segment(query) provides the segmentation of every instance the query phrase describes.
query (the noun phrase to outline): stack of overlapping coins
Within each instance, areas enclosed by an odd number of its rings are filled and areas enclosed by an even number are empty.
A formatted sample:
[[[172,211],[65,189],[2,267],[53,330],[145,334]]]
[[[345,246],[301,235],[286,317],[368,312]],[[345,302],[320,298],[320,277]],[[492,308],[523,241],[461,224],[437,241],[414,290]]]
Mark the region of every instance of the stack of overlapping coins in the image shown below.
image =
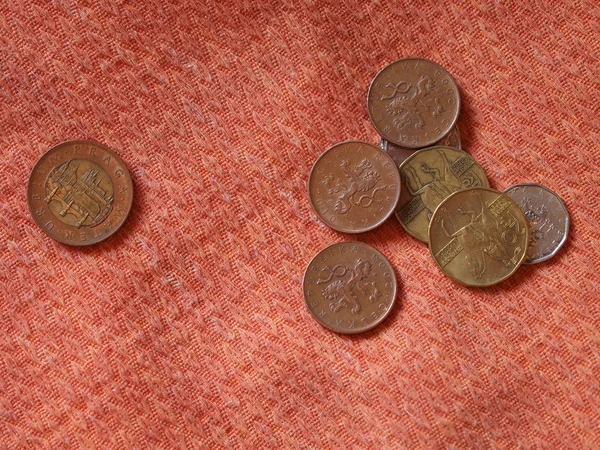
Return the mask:
[[[379,72],[371,83],[367,101],[368,112],[374,126],[381,136],[380,148],[365,142],[350,141],[335,145],[320,156],[314,165],[308,183],[310,202],[320,219],[335,230],[346,233],[360,233],[377,227],[394,212],[399,223],[408,233],[427,244],[434,261],[445,274],[464,286],[490,286],[510,277],[522,263],[537,263],[552,257],[565,242],[569,226],[568,212],[560,197],[546,187],[536,184],[520,184],[509,187],[503,192],[490,189],[484,169],[461,147],[460,133],[456,125],[460,109],[459,90],[453,78],[444,68],[429,60],[412,58],[395,61]],[[374,248],[360,242],[343,242],[329,247],[317,254],[307,267],[303,284],[304,294],[309,310],[322,325],[339,332],[354,333],[370,329],[382,321],[391,309],[396,291],[394,272],[388,260]]]

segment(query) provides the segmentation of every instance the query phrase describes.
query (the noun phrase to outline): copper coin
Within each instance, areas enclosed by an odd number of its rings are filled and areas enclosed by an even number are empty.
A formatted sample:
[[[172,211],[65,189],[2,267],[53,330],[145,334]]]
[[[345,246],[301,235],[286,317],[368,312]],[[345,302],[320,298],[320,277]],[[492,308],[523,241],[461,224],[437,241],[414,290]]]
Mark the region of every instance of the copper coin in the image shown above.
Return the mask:
[[[308,181],[309,199],[313,208],[322,221],[335,230],[347,233],[358,233],[370,230],[380,225],[394,212],[400,196],[400,176],[394,161],[384,152],[375,146],[365,142],[355,141],[347,141],[335,145],[324,152],[314,164]]]
[[[113,151],[98,143],[86,141],[68,141],[60,144],[52,148],[41,157],[32,170],[28,186],[28,203],[31,214],[38,226],[52,238],[62,243],[77,246],[94,244],[107,238],[117,231],[124,222],[131,209],[133,196],[132,179],[124,163]]]
[[[429,248],[434,259],[443,272],[459,283],[468,286],[487,286],[495,284],[511,276],[525,259],[529,237],[527,222],[523,213],[516,203],[503,193],[487,188],[480,187],[456,192],[444,200],[435,211],[431,220],[429,231]]]
[[[382,69],[375,77],[369,89],[367,102],[368,112],[374,126],[386,140],[406,148],[420,148],[429,146],[442,139],[455,125],[460,109],[460,100],[458,88],[452,76],[443,68],[432,61],[416,58],[409,58],[394,62]]]
[[[424,242],[428,243],[428,232],[430,220],[435,210],[442,201],[453,193],[461,190],[480,186],[487,187],[488,181],[483,169],[468,153],[454,148],[438,146],[419,150],[401,164],[400,171],[403,185],[400,199],[396,212],[396,217],[404,229],[411,235]]]
[[[530,234],[527,256],[524,263],[532,264],[544,261],[554,256],[566,241],[569,229],[569,216],[565,205],[559,196],[551,190],[541,185],[525,183],[511,186],[504,191],[522,210],[528,223]]]
[[[303,280],[303,292],[308,309],[317,321],[325,327],[340,333],[359,333],[370,329],[381,323],[390,312],[396,298],[397,283],[393,267],[383,254],[369,245],[358,242],[344,242],[335,244],[319,252],[308,265]]]
[[[390,155],[398,167],[409,157],[420,149],[412,149],[393,144],[382,137],[380,141],[380,147],[389,155]],[[445,146],[460,149],[462,148],[461,143],[459,128],[455,125],[446,136],[432,146]]]

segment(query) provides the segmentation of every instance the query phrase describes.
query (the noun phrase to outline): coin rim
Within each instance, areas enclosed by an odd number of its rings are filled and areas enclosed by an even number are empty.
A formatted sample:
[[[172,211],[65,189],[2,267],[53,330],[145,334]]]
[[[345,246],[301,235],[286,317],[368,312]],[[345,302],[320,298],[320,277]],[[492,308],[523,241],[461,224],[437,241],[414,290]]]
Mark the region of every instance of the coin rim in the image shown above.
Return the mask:
[[[381,136],[393,143],[407,148],[418,149],[433,145],[434,144],[444,138],[456,124],[462,107],[460,92],[456,81],[449,71],[436,62],[425,58],[409,57],[394,61],[385,66],[375,75],[370,84],[367,94],[367,112],[370,120],[373,126]],[[426,144],[427,145],[411,146],[407,146],[386,137],[376,124],[371,114],[369,103],[370,95],[374,82],[381,73],[389,67],[400,62],[411,61],[409,60],[418,61],[425,61],[438,66],[441,70],[445,71],[454,85],[457,95],[457,111],[447,131],[440,136],[440,138]]]
[[[502,278],[489,284],[470,284],[460,280],[445,272],[435,257],[430,243],[429,245],[429,251],[438,268],[447,276],[456,282],[467,287],[479,287],[483,288],[495,285],[505,280],[514,274],[521,265],[526,257],[527,249],[521,258],[510,273],[509,273]],[[521,215],[523,220],[527,223],[524,215],[520,207],[507,195],[503,192],[488,188],[476,187],[455,192],[440,203],[432,215],[430,223],[431,224],[440,208],[451,198],[456,195],[479,189],[481,190],[485,190],[504,196],[516,206]],[[525,227],[526,237],[526,242],[529,243],[529,227]],[[431,243],[431,226],[428,227],[428,238]]]
[[[121,158],[112,150],[105,145],[99,142],[90,140],[71,140],[69,141],[64,141],[55,145],[41,155],[31,170],[29,177],[27,191],[27,200],[28,208],[33,219],[37,226],[48,236],[53,240],[62,244],[70,246],[79,247],[94,245],[109,238],[123,226],[127,219],[132,208],[134,193],[133,180],[127,166]],[[43,159],[49,154],[64,146],[73,145],[79,145],[91,145],[100,147],[121,164],[125,170],[127,178],[129,181],[129,187],[132,192],[131,199],[126,206],[126,211],[120,224],[107,234],[103,236],[99,240],[91,242],[69,241],[63,241],[49,234],[37,220],[32,207],[30,198],[32,186],[33,175]],[[44,182],[48,179],[46,175]],[[86,158],[79,158],[82,159],[90,159]]]
[[[402,176],[401,174],[403,166],[407,163],[418,154],[422,152],[433,150],[440,148],[461,152],[469,156],[480,168],[485,176],[485,179],[488,185],[487,188],[489,188],[489,180],[485,171],[479,162],[469,153],[464,150],[453,147],[443,146],[431,146],[416,151],[405,160],[402,163],[399,167],[399,173],[402,181]],[[427,236],[427,241],[424,240],[417,236],[402,223],[398,218],[395,210],[395,215],[397,220],[406,232],[421,242],[429,245],[429,224],[431,223],[431,219],[428,225]],[[463,190],[475,189],[476,188],[468,188]],[[449,196],[441,202],[443,203]],[[459,192],[464,191],[460,190]],[[433,220],[433,213],[432,218]]]
[[[536,183],[518,183],[510,186],[506,188],[503,192],[508,196],[508,191],[514,188],[519,187],[527,187],[525,186],[539,187],[549,192],[555,196],[558,200],[564,211],[566,216],[565,226],[565,233],[563,238],[555,249],[548,255],[539,259],[535,259],[530,261],[526,259],[523,263],[530,265],[540,263],[550,259],[555,256],[557,252],[561,249],[566,242],[569,233],[570,227],[570,217],[568,211],[564,202],[560,196],[557,193],[543,185]]]
[[[348,234],[357,234],[370,231],[380,226],[395,213],[401,195],[402,183],[400,173],[397,165],[387,153],[375,145],[368,142],[356,140],[349,140],[335,144],[324,151],[317,159],[311,168],[307,184],[307,192],[310,204],[313,210],[324,224],[337,231]],[[398,187],[396,197],[392,203],[392,206],[389,213],[376,223],[366,228],[362,228],[359,230],[348,230],[341,227],[334,226],[321,215],[316,208],[311,195],[311,183],[317,165],[324,156],[329,152],[338,147],[349,143],[367,145],[375,149],[387,158],[392,165],[397,169],[397,181]]]
[[[324,248],[311,258],[305,269],[302,281],[302,290],[305,306],[316,321],[325,328],[340,334],[349,334],[353,335],[368,331],[374,328],[383,322],[390,314],[395,304],[398,291],[398,280],[393,266],[387,257],[380,251],[376,248],[368,244],[358,241],[351,240],[334,243]],[[324,252],[334,247],[348,244],[357,244],[366,247],[370,250],[378,254],[388,265],[392,274],[393,286],[393,296],[388,310],[379,318],[374,322],[368,325],[364,328],[358,329],[351,331],[338,330],[320,321],[318,317],[312,311],[308,304],[308,300],[305,293],[305,288],[306,276],[310,267],[314,260]]]

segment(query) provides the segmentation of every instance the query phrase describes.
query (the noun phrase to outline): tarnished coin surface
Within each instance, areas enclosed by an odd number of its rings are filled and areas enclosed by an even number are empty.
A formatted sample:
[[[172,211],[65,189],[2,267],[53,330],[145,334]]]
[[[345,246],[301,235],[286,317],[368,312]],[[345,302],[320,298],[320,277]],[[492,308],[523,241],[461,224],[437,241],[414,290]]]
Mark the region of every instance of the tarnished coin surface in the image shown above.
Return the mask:
[[[454,193],[441,203],[434,213],[429,230],[429,247],[432,255],[442,271],[456,281],[467,286],[487,286],[495,284],[505,279],[514,273],[526,257],[529,235],[527,222],[523,213],[516,203],[503,193],[487,188],[474,188]]]
[[[388,141],[382,137],[380,141],[380,147],[390,155],[398,167],[409,157],[418,150],[399,146]],[[458,127],[454,126],[448,134],[438,142],[432,146],[443,146],[461,149],[460,133]]]
[[[526,217],[529,228],[529,244],[525,264],[532,264],[544,261],[554,256],[566,241],[569,229],[569,216],[565,205],[560,197],[553,191],[541,185],[525,183],[511,186],[504,191],[521,209]]]
[[[416,152],[403,162],[400,168],[402,183],[401,197],[396,210],[396,217],[405,230],[413,236],[427,244],[429,223],[433,213],[439,204],[446,198],[459,190],[482,186],[488,188],[488,180],[481,166],[466,152],[454,148],[437,146],[420,150]]]
[[[369,115],[374,126],[386,140],[406,148],[420,148],[429,146],[443,138],[455,125],[460,109],[460,100],[458,88],[452,76],[443,68],[432,61],[416,58],[409,58],[394,62],[384,68],[376,75],[369,88],[367,104]]]
[[[369,245],[358,242],[341,242],[326,248],[317,254],[309,264],[304,275],[303,286],[304,297],[309,311],[320,324],[334,331],[342,333],[359,333],[370,329],[381,323],[390,312],[395,300],[397,289],[397,283],[393,267],[383,254]]]
[[[314,164],[308,181],[309,199],[312,206],[322,221],[335,230],[347,233],[358,233],[370,230],[380,225],[394,212],[400,195],[400,175],[394,162],[384,151],[369,143],[357,141],[347,141],[335,145],[324,152]]]
[[[131,177],[124,163],[113,151],[98,143],[87,141],[69,141],[57,145],[44,154],[33,168],[28,185],[28,203],[31,214],[40,228],[52,238],[62,243],[77,246],[94,244],[107,238],[117,231],[124,222],[132,206],[133,186]]]

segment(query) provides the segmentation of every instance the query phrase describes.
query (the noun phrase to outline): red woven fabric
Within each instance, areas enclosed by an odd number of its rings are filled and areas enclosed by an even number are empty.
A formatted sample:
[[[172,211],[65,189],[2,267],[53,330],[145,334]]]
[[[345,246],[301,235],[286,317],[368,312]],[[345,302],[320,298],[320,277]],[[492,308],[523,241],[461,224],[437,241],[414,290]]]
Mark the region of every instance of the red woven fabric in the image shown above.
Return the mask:
[[[0,193],[0,448],[425,448],[556,448],[600,449],[599,170],[600,162],[599,5],[591,1],[472,2],[242,1],[147,0],[143,1],[11,0],[0,2]],[[573,222],[569,241],[558,257],[537,266],[523,266],[513,278],[492,289],[465,289],[439,273],[424,245],[407,235],[393,218],[379,229],[357,237],[388,255],[402,284],[394,313],[377,330],[351,338],[324,330],[309,315],[300,292],[303,272],[310,258],[326,245],[351,238],[324,227],[310,209],[305,186],[312,163],[330,144],[351,138],[379,142],[365,110],[369,81],[383,65],[405,56],[424,56],[445,66],[460,84],[464,106],[459,121],[464,147],[479,161],[496,189],[524,181],[540,182],[563,195]],[[33,164],[50,146],[69,139],[95,139],[118,151],[133,175],[136,193],[132,215],[116,236],[92,248],[71,248],[52,241],[35,225],[27,209],[26,184]]]

